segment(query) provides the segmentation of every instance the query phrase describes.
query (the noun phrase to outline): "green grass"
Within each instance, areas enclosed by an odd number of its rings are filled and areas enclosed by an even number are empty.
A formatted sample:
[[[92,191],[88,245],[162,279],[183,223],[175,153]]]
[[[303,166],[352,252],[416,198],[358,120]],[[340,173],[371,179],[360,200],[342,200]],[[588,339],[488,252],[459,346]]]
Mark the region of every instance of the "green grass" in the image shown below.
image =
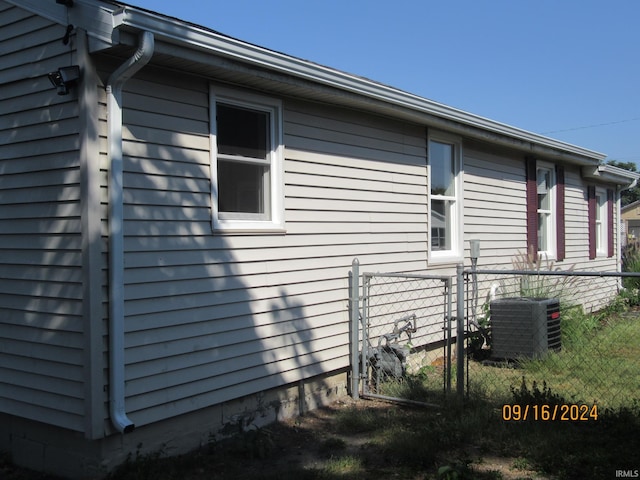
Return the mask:
[[[360,458],[356,456],[348,455],[334,458],[327,462],[323,469],[325,471],[321,474],[327,477],[335,476],[344,477],[351,477],[365,475],[366,471]]]
[[[634,315],[615,315],[604,318],[592,315],[583,315],[578,312],[570,312],[562,317],[562,351],[552,352],[540,359],[526,359],[521,361],[517,368],[499,368],[470,361],[469,367],[470,391],[496,401],[504,401],[513,385],[519,385],[522,376],[540,383],[544,381],[553,386],[554,390],[570,402],[597,403],[603,407],[615,408],[631,404],[636,399],[640,399],[640,320]]]
[[[406,374],[404,378],[386,381],[379,386],[379,393],[386,396],[427,403],[438,404],[442,402],[444,393],[443,372],[435,369],[434,367],[422,367],[418,372]]]

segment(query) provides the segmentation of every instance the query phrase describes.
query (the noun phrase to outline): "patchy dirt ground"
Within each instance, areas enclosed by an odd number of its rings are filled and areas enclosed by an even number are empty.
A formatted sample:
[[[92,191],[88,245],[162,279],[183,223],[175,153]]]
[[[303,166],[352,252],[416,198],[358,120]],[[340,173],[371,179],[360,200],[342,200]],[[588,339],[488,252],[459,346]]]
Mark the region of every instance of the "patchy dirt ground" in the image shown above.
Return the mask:
[[[380,401],[345,399],[325,409],[318,410],[297,418],[248,433],[240,437],[212,444],[200,451],[170,459],[161,454],[141,458],[127,467],[111,474],[110,479],[126,480],[179,478],[183,480],[225,479],[290,479],[417,479],[464,478],[518,480],[549,480],[530,470],[523,459],[488,454],[480,445],[463,445],[448,454],[440,454],[422,469],[407,468],[381,445],[378,431],[350,431],[349,424],[344,425],[345,414],[360,411],[373,414],[374,420],[390,415],[395,419],[410,419],[416,410]],[[0,458],[0,479],[5,480],[60,480],[56,477],[12,467]],[[438,476],[438,470],[444,468],[455,470],[458,476]]]
[[[281,441],[279,461],[297,465],[304,469],[314,468],[319,469],[326,468],[328,462],[337,455],[357,457],[365,457],[371,473],[379,470],[381,477],[367,476],[363,478],[389,478],[387,474],[393,467],[375,445],[371,443],[371,436],[366,433],[336,433],[335,422],[336,413],[348,408],[389,410],[406,408],[378,400],[362,400],[356,401],[349,399],[333,404],[331,408],[319,410],[300,418],[278,425],[274,431]],[[549,477],[543,476],[529,469],[523,459],[493,455],[482,455],[480,446],[461,446],[460,448],[441,458],[437,465],[444,466],[455,463],[456,459],[467,458],[471,469],[482,478],[491,478],[507,480],[549,480]],[[437,478],[437,469],[433,474],[433,478]],[[392,474],[391,478],[403,478]],[[291,435],[292,430],[298,434]],[[285,431],[279,431],[283,426]],[[334,440],[341,440],[344,444]]]
[[[430,466],[419,472],[403,467],[380,446],[377,432],[346,431],[337,419],[344,412],[358,410],[385,412],[405,412],[409,417],[415,409],[375,400],[358,400],[346,399],[326,408],[309,413],[304,416],[274,425],[238,441],[234,446],[234,440],[220,446],[227,456],[225,461],[218,464],[216,470],[222,478],[235,478],[238,474],[245,478],[302,478],[300,472],[324,472],[318,476],[304,474],[304,478],[351,479],[361,478],[372,479],[406,478],[411,479],[462,478],[517,480],[547,480],[551,479],[530,470],[525,459],[482,453],[484,449],[477,445],[465,445],[437,459],[436,467]],[[438,469],[450,466],[462,473],[457,477],[438,476]],[[230,460],[239,456],[244,459],[242,472]],[[358,459],[357,465],[352,465],[339,459]],[[273,472],[274,476],[263,477],[265,472]],[[460,459],[465,459],[464,466],[460,466]],[[201,479],[206,477],[185,477]],[[275,472],[283,472],[281,477]]]

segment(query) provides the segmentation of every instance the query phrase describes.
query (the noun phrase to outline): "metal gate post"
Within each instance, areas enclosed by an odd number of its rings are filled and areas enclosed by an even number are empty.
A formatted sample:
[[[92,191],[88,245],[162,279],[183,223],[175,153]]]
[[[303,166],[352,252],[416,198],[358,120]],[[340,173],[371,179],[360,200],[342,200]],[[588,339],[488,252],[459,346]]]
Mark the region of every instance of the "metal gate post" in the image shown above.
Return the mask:
[[[465,325],[464,298],[464,264],[458,264],[456,268],[456,275],[457,279],[456,292],[457,307],[456,318],[457,322],[456,331],[457,378],[456,383],[458,400],[462,401],[464,397],[464,367],[465,351],[464,347],[465,335],[464,329]]]
[[[360,324],[359,305],[360,301],[359,294],[359,285],[360,281],[359,266],[359,260],[355,257],[352,262],[351,283],[351,364],[352,368],[351,377],[351,392],[354,399],[359,399],[359,381],[360,377],[358,353],[359,351],[359,334]]]
[[[361,311],[362,339],[361,362],[361,369],[362,391],[366,395],[370,394],[368,382],[369,380],[368,376],[369,372],[368,368],[369,350],[368,352],[369,342],[369,305],[370,283],[371,277],[365,273],[362,279],[362,307]]]

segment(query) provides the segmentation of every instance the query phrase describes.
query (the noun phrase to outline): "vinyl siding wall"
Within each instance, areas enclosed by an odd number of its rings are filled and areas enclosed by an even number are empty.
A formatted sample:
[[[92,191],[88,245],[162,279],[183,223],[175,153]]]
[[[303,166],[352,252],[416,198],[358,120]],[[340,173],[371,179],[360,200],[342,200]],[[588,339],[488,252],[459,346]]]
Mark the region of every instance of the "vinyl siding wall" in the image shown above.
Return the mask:
[[[427,210],[426,127],[334,107],[284,98],[285,187],[286,235],[219,235],[211,231],[208,108],[208,81],[164,71],[159,75],[149,66],[126,84],[124,98],[124,138],[126,389],[127,413],[137,426],[349,366],[348,276],[353,258],[358,257],[363,271],[454,273],[453,265],[427,265]],[[526,250],[526,224],[524,155],[468,141],[464,143],[465,239],[478,238],[482,241],[481,267],[510,269],[513,256]],[[595,264],[587,261],[585,186],[577,169],[567,167],[567,259],[562,265],[591,269]],[[604,259],[598,266],[613,271],[616,259]]]
[[[136,425],[142,425],[349,366],[348,276],[353,258],[358,256],[362,271],[455,273],[450,265],[430,268],[427,261],[427,207],[426,128],[350,110],[284,98],[285,187],[286,235],[218,235],[211,231],[208,80],[154,69],[149,65],[126,84],[123,100],[126,410]],[[0,2],[2,15],[0,79],[2,116],[0,154],[0,309],[1,411],[77,430],[83,429],[83,354],[80,177],[78,154],[78,108],[73,96],[56,96],[45,75],[70,61],[69,47],[59,41],[65,30]],[[524,156],[464,142],[465,239],[478,238],[482,241],[482,265],[510,267],[513,255],[526,249]],[[577,169],[567,168],[567,260],[582,268],[615,269],[615,258],[587,262],[585,187]],[[107,288],[107,179],[105,91],[98,87],[103,240],[103,299]],[[105,57],[97,57],[103,83],[119,63]],[[104,419],[108,421],[105,391]],[[106,366],[106,334],[103,351]]]
[[[284,101],[285,182],[286,235],[221,235],[212,233],[209,159],[208,82],[182,76],[156,75],[148,68],[126,84],[124,98],[124,141],[126,382],[127,410],[131,419],[139,425],[349,366],[348,277],[352,260],[357,255],[363,264],[381,270],[424,270],[426,266],[426,129],[369,116],[290,100]]]
[[[510,268],[512,259],[517,250],[526,251],[526,209],[524,157],[520,154],[506,151],[490,152],[489,147],[472,144],[464,144],[464,218],[465,240],[478,239],[481,244],[481,255],[478,268]]]
[[[515,255],[527,253],[526,228],[526,187],[525,160],[523,154],[491,149],[491,147],[470,143],[465,145],[465,240],[476,239],[481,240],[481,256],[478,263],[478,269],[515,269],[513,262]],[[565,224],[566,258],[559,262],[553,260],[541,262],[541,270],[548,268],[579,271],[602,271],[613,272],[619,270],[617,257],[600,256],[593,260],[589,260],[589,246],[587,200],[587,181],[581,177],[580,167],[565,166]],[[601,308],[617,291],[618,282],[614,279],[583,278],[573,283],[574,299],[583,303],[587,310]],[[484,290],[479,293],[483,299],[495,279],[485,278]],[[618,229],[614,227],[614,243],[618,245]],[[614,208],[614,225],[619,225]]]
[[[0,411],[79,431],[83,431],[83,353],[80,191],[78,103],[75,95],[58,96],[45,75],[71,62],[73,54],[61,41],[65,29],[0,1],[0,170]]]

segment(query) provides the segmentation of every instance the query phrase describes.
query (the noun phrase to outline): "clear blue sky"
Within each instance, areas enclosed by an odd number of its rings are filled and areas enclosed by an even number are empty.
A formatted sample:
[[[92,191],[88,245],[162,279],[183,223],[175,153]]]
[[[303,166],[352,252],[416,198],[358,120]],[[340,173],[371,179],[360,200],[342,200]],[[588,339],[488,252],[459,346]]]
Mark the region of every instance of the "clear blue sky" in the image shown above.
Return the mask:
[[[481,116],[607,154],[609,159],[640,163],[640,0],[397,0],[393,2],[376,0],[226,0],[128,0],[128,3],[208,27],[230,36],[277,51],[368,78]]]

